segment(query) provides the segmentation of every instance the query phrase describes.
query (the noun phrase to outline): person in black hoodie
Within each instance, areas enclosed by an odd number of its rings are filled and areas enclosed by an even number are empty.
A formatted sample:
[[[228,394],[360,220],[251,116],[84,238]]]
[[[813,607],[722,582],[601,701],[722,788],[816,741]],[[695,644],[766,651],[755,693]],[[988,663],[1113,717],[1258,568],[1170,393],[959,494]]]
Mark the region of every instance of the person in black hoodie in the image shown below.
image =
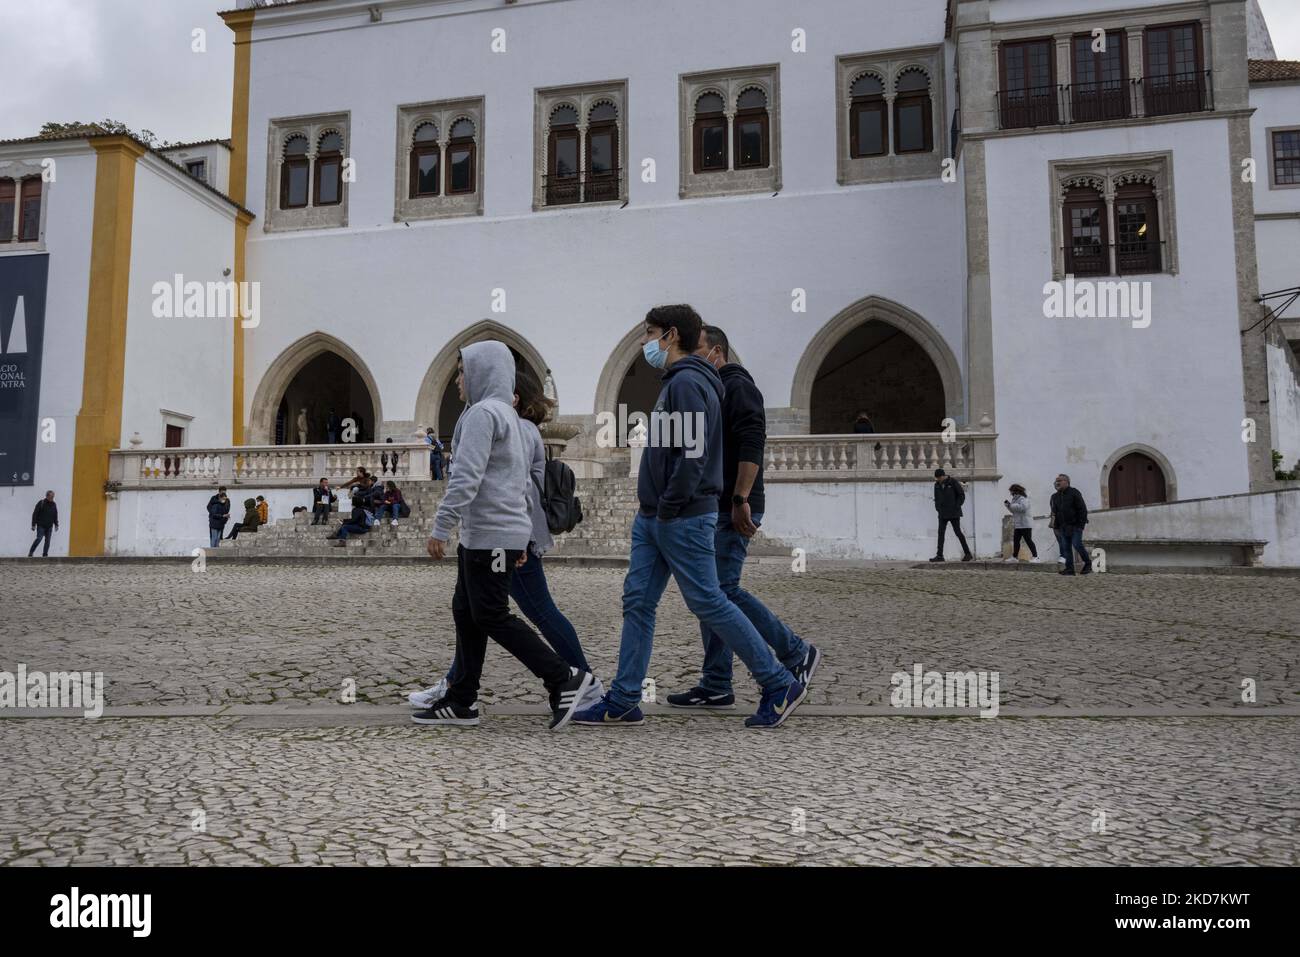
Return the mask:
[[[706,324],[697,354],[717,370],[726,390],[721,405],[723,436],[723,485],[717,501],[717,521],[714,538],[717,573],[724,594],[743,612],[792,675],[808,688],[822,657],[817,647],[807,644],[757,598],[739,586],[750,538],[757,533],[766,509],[762,466],[766,435],[765,405],[763,396],[746,368],[731,360],[728,337],[722,329]],[[700,626],[705,652],[701,681],[688,691],[668,695],[670,706],[690,708],[720,708],[734,705],[732,651],[706,624]]]
[[[972,560],[973,556],[961,528],[960,522],[965,495],[964,490],[959,482],[946,474],[945,469],[935,469],[934,502],[939,520],[937,554],[929,561],[936,562],[944,561],[944,542],[947,527],[950,523],[963,549],[963,562]]]
[[[784,722],[806,696],[806,689],[775,656],[744,613],[728,599],[718,580],[714,548],[719,496],[723,494],[722,381],[714,367],[695,354],[703,327],[699,315],[687,304],[651,308],[646,317],[642,353],[652,368],[667,369],[649,424],[649,441],[641,459],[638,478],[639,511],[633,522],[631,554],[623,592],[623,624],[617,677],[601,701],[574,714],[574,724],[600,726],[638,724],[644,721],[639,705],[652,649],[656,609],[671,574],[689,609],[744,661],[763,690],[758,712],[745,720],[748,727],[773,728]]]
[[[53,490],[49,490],[41,500],[35,506],[32,517],[32,531],[36,533],[36,537],[31,546],[28,557],[33,557],[36,548],[43,538],[44,542],[42,557],[48,557],[50,543],[51,529],[57,530],[59,524],[57,507],[54,500],[56,495]]]
[[[1065,567],[1058,574],[1071,576],[1075,575],[1073,558],[1076,550],[1083,562],[1080,574],[1089,574],[1093,571],[1091,558],[1083,543],[1083,529],[1088,521],[1087,506],[1082,494],[1070,484],[1070,478],[1062,472],[1054,481],[1054,486],[1057,490],[1050,499],[1051,524],[1057,540],[1060,554],[1065,560]]]
[[[223,536],[225,526],[229,520],[230,503],[224,487],[220,487],[219,492],[210,498],[207,508],[209,523],[210,547],[217,548]]]

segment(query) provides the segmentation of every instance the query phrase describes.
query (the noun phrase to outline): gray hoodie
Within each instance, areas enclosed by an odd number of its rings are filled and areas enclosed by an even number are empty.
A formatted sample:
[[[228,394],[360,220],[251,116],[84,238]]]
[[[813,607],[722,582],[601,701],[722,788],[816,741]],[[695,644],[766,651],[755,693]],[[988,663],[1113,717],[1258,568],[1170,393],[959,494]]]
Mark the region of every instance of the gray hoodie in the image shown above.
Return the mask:
[[[496,340],[470,344],[461,350],[468,404],[456,424],[453,436],[453,459],[446,492],[436,514],[431,537],[445,542],[458,521],[461,525],[460,544],[467,549],[525,550],[531,538],[533,524],[529,514],[528,493],[530,463],[522,436],[521,422],[514,409],[515,360],[506,345]]]
[[[1015,495],[1010,500],[1008,508],[1013,518],[1013,527],[1018,529],[1033,528],[1033,522],[1030,512],[1030,505],[1027,496]]]

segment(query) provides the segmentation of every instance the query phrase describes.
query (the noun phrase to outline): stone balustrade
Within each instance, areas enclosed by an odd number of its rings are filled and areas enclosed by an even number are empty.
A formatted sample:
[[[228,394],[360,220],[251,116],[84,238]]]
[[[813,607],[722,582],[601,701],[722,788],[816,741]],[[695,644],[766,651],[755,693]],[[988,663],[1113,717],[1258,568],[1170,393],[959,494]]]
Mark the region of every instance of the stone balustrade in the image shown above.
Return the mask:
[[[109,481],[121,489],[168,488],[206,488],[218,485],[256,484],[263,487],[289,487],[313,484],[322,476],[336,483],[351,477],[360,466],[373,473],[399,482],[429,478],[428,447],[423,443],[345,443],[337,444],[114,450],[110,453]]]
[[[941,433],[871,434],[769,436],[765,446],[764,482],[808,482],[933,480],[934,469],[941,468],[962,480],[997,478],[995,451],[996,433],[955,433],[946,437]]]

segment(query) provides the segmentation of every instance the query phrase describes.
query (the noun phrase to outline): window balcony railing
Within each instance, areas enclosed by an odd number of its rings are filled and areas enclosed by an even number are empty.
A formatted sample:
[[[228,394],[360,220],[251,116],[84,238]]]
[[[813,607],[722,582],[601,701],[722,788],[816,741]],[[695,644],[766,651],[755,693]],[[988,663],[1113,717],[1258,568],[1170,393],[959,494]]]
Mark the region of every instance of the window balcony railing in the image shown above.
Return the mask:
[[[544,177],[544,186],[546,205],[553,206],[612,201],[620,198],[622,185],[622,169],[614,169],[608,171],[563,175],[548,175]]]
[[[1162,77],[1147,77],[1139,81],[1146,114],[1150,116],[1161,116],[1205,111],[1213,108],[1212,71],[1176,74]]]
[[[1128,276],[1161,273],[1164,268],[1164,242],[1145,241],[1111,244],[1107,246],[1093,245],[1066,247],[1062,250],[1066,273],[1079,277]]]
[[[1164,116],[1213,110],[1212,71],[1204,71],[1159,77],[1124,79],[998,91],[997,96],[1000,129],[1022,129],[1043,126],[1113,121],[1143,116]]]

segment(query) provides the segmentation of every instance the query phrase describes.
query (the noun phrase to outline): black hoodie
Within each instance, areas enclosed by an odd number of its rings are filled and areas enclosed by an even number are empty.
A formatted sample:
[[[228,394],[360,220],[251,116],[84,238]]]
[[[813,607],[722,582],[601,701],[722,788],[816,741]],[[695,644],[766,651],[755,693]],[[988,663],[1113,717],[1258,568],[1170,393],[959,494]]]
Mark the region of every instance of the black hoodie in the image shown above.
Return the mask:
[[[751,514],[763,514],[765,503],[762,466],[766,434],[764,398],[748,371],[736,363],[728,363],[718,370],[726,391],[722,403],[723,447],[723,485],[718,500],[718,511],[730,514],[740,461],[759,465],[758,473],[748,497]]]
[[[663,386],[648,424],[648,443],[641,459],[638,478],[638,496],[642,513],[666,520],[715,512],[723,483],[721,404],[724,393],[722,381],[714,367],[699,356],[688,355],[671,365],[662,377]],[[671,430],[667,416],[679,412],[677,428]],[[692,440],[689,444],[682,441],[684,436]]]

